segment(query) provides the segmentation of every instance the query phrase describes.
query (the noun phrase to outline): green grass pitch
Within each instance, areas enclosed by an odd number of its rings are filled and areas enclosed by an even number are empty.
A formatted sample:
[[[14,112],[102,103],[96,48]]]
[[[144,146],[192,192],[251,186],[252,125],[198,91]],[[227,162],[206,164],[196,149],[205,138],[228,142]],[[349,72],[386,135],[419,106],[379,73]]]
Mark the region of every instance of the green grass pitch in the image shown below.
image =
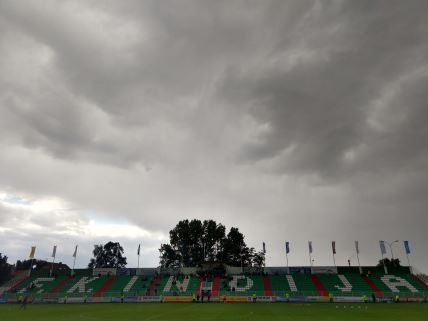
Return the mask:
[[[211,321],[215,320],[220,321],[236,320],[259,321],[291,320],[296,321],[339,321],[348,320],[357,321],[361,320],[384,321],[428,321],[428,304],[335,304],[322,303],[302,304],[270,304],[232,303],[190,304],[183,303],[171,304],[149,304],[70,304],[66,305],[50,304],[28,305],[25,310],[21,310],[19,305],[0,305],[0,321],[77,321],[81,320],[90,321],[159,321],[190,321],[194,320]]]

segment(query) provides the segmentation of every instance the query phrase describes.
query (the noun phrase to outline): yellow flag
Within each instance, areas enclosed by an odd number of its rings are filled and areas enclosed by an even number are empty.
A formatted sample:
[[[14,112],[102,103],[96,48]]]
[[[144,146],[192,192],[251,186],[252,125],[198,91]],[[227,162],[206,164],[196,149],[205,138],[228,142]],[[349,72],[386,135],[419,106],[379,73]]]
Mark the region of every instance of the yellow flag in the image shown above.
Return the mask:
[[[35,255],[36,248],[37,247],[33,246],[32,245],[31,250],[29,257],[31,259],[33,259]]]

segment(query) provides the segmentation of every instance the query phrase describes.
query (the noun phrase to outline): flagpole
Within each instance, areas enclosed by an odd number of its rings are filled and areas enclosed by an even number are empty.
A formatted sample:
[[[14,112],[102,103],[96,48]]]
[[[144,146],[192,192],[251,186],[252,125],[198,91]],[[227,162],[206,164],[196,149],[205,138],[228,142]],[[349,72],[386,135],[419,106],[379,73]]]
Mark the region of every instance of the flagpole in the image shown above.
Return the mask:
[[[332,241],[332,253],[334,265],[336,268],[335,254],[336,252],[335,241]]]
[[[411,265],[410,262],[409,256],[407,253],[406,255],[408,263],[409,270],[411,274],[413,274],[412,271]]]
[[[140,255],[140,245],[139,243],[138,251],[137,255],[138,253],[138,259],[137,268],[139,269]]]
[[[30,256],[31,260],[30,271],[29,275],[30,277],[32,272],[34,261],[34,259],[36,247],[34,246],[32,246],[31,249]]]
[[[408,263],[409,270],[412,275],[413,273],[410,262],[409,253],[410,255],[410,250],[408,241],[404,241],[405,250],[406,256]]]
[[[355,241],[356,243],[355,242],[356,246],[356,251],[357,259],[359,267],[359,271],[361,275],[362,273],[362,271],[359,258],[359,249],[357,243],[359,241]]]
[[[383,254],[384,253],[381,254],[384,270],[385,274],[388,274],[384,259]]]
[[[286,253],[286,254],[287,268],[289,274],[289,264],[288,257],[288,253]]]
[[[55,257],[54,255],[52,262],[51,269],[51,278],[52,276],[54,267]]]
[[[54,264],[55,260],[56,252],[56,245],[55,245],[53,250],[53,254],[52,258],[53,257],[51,265],[50,276],[51,277],[52,277]]]
[[[72,275],[74,275],[75,264],[77,255],[77,251],[78,245],[76,245],[74,255],[73,254],[74,258],[72,270]]]
[[[74,256],[73,266],[72,270],[72,274],[74,275],[74,271],[76,259],[77,254],[76,256]]]

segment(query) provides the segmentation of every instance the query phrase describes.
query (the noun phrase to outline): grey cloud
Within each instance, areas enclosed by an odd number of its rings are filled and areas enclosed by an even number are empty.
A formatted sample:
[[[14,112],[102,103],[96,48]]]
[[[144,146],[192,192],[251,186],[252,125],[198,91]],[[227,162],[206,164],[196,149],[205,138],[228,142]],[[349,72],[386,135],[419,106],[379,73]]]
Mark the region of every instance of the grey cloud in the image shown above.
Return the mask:
[[[259,123],[269,125],[269,130],[259,136],[257,142],[250,143],[243,149],[242,160],[255,161],[279,156],[285,152],[279,170],[293,172],[313,172],[328,176],[332,176],[352,170],[344,161],[347,152],[362,146],[369,149],[374,159],[379,147],[395,149],[411,148],[408,153],[401,151],[400,158],[410,158],[418,149],[418,142],[422,144],[426,136],[422,124],[413,123],[411,129],[406,126],[413,121],[408,119],[394,130],[394,136],[379,133],[368,124],[368,115],[384,89],[404,74],[426,68],[428,60],[426,55],[427,41],[426,23],[422,13],[410,14],[412,5],[398,4],[387,9],[380,5],[366,3],[364,7],[346,2],[333,11],[329,6],[313,9],[314,13],[306,18],[306,23],[299,30],[295,30],[291,42],[282,44],[272,55],[278,57],[273,63],[241,72],[233,69],[227,73],[219,95],[225,93],[233,104],[246,105],[248,110]],[[417,119],[424,119],[423,91],[416,87],[426,87],[425,76],[410,80],[410,85],[403,84],[404,88],[395,88],[399,92],[392,103],[400,107],[389,106],[382,117],[389,118],[401,108],[406,108],[406,118],[417,112]],[[300,56],[291,65],[284,57],[302,42]],[[355,168],[370,170],[371,159],[361,166],[356,162]],[[393,151],[379,151],[387,161],[395,158],[388,155]],[[317,33],[312,33],[314,26],[318,26]],[[363,8],[371,8],[367,13]],[[371,146],[379,142],[379,146]]]

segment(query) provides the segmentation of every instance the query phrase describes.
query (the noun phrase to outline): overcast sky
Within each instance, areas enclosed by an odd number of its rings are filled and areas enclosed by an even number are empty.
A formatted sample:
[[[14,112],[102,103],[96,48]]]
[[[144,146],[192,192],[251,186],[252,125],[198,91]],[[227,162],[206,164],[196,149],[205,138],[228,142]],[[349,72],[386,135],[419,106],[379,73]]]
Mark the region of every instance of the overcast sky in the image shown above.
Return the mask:
[[[428,273],[428,1],[416,1],[305,1],[28,1],[0,0],[0,252],[7,254],[11,262],[28,257],[31,245],[37,245],[36,258],[49,258],[54,243],[58,245],[57,260],[71,264],[74,245],[80,244],[76,266],[83,267],[88,264],[93,246],[111,240],[123,243],[129,266],[137,266],[137,243],[142,245],[141,266],[158,266],[159,245],[168,240],[168,232],[182,218],[214,219],[229,227],[236,226],[245,234],[247,244],[258,249],[266,242],[268,266],[285,265],[284,241],[291,241],[290,265],[309,265],[307,240],[313,240],[315,265],[333,265],[330,241],[337,241],[337,264],[356,263],[354,240],[360,240],[361,264],[372,265],[380,258],[379,239],[401,242],[393,245],[394,253],[407,264],[401,240],[410,240],[412,253],[409,259],[419,269]]]

